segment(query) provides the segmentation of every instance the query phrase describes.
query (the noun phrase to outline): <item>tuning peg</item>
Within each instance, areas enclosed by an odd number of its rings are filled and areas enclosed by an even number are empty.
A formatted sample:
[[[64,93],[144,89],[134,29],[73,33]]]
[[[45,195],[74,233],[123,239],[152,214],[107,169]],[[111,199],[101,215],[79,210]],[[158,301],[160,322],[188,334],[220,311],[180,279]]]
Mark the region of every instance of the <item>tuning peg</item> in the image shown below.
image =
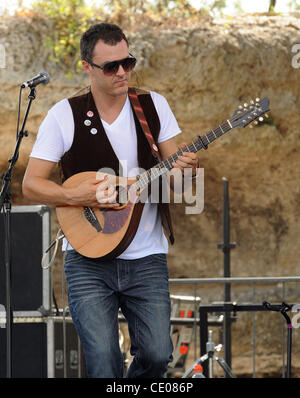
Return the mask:
[[[260,123],[261,122],[265,119],[261,116],[259,118]]]
[[[251,99],[250,104],[252,104],[253,106],[254,102],[253,99],[252,101]]]
[[[264,116],[264,117],[269,118],[269,115],[265,113]]]
[[[244,103],[244,107],[248,107],[248,104],[246,103]]]
[[[256,119],[253,123],[254,123],[255,126],[256,124],[257,126],[258,122]]]
[[[239,109],[243,109],[243,106],[239,105],[238,109],[239,107]]]
[[[256,98],[256,102],[259,102],[260,100],[260,98]]]

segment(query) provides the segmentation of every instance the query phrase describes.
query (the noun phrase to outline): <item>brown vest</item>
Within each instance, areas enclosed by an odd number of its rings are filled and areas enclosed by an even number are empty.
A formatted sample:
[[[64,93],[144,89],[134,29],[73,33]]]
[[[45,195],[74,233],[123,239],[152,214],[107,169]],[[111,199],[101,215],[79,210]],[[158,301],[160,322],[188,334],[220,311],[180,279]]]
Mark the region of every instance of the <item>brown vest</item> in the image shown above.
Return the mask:
[[[74,135],[73,142],[70,149],[62,157],[60,163],[63,181],[74,174],[86,171],[97,171],[103,168],[109,168],[114,170],[115,174],[119,176],[119,161],[111,145],[101,121],[90,89],[87,93],[73,97],[68,99],[73,113],[74,123]],[[147,170],[155,165],[157,161],[153,156],[148,142],[133,109],[137,138],[137,150],[139,167]],[[137,89],[137,93],[151,132],[156,143],[160,130],[160,122],[150,94],[147,92]],[[165,231],[169,237],[170,243],[174,244],[174,238],[169,207],[168,203],[159,203],[158,205]],[[97,130],[96,135],[90,132],[92,128]],[[91,120],[90,126],[85,124],[85,120]],[[88,112],[92,112],[93,116],[88,116]]]

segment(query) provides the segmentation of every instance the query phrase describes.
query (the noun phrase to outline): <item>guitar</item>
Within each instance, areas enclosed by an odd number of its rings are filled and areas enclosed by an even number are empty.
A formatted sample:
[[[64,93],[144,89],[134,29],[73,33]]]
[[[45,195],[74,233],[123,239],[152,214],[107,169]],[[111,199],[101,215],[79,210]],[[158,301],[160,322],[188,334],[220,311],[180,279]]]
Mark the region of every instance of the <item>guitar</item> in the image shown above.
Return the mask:
[[[256,119],[263,120],[262,115],[269,110],[269,98],[257,99],[239,107],[230,118],[214,129],[202,136],[198,136],[193,142],[153,167],[134,178],[108,176],[108,182],[115,186],[117,193],[117,201],[120,207],[105,209],[77,206],[60,206],[56,208],[57,217],[62,230],[70,245],[81,254],[90,258],[114,258],[120,255],[129,245],[134,237],[138,227],[144,205],[140,199],[140,195],[152,182],[173,168],[172,163],[176,161],[183,152],[197,152],[202,149],[207,149],[208,145],[235,127],[245,127],[252,122],[258,123]],[[96,179],[100,178],[97,172],[83,172],[71,176],[62,185],[66,187],[75,187],[87,179],[92,178]]]

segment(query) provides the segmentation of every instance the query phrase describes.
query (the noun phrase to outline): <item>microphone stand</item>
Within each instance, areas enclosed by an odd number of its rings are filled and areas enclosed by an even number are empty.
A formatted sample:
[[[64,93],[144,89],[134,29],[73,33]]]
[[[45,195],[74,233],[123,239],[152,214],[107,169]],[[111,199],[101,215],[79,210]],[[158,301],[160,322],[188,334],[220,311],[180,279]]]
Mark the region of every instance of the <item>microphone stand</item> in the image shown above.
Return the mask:
[[[230,242],[230,218],[229,195],[228,180],[224,177],[222,178],[223,182],[223,243],[219,243],[217,246],[218,248],[223,250],[224,258],[224,277],[231,277],[230,262],[230,251],[236,247],[236,242]],[[225,311],[224,316],[223,326],[224,358],[227,364],[231,367],[231,321],[232,323],[231,314],[229,311]],[[226,283],[224,287],[224,305],[231,302],[231,287],[229,283]]]
[[[36,96],[36,90],[33,86],[28,97],[29,101],[21,129],[17,136],[17,141],[13,156],[8,161],[10,164],[8,169],[5,174],[2,175],[2,186],[0,196],[0,213],[4,208],[4,224],[5,246],[5,258],[6,280],[6,361],[7,365],[6,370],[7,378],[12,378],[12,340],[13,318],[13,313],[11,303],[12,302],[11,297],[11,201],[12,197],[11,188],[11,182],[13,169],[19,157],[19,150],[23,136],[28,137],[28,132],[24,130],[25,126],[32,102]]]

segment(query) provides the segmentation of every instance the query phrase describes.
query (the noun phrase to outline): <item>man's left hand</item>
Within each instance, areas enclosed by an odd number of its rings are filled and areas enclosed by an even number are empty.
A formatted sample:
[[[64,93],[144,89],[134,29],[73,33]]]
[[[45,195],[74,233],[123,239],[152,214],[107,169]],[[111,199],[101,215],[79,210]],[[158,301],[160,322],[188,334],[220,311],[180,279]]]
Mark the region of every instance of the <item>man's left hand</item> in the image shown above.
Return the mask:
[[[196,170],[198,166],[198,158],[196,153],[190,152],[186,152],[184,151],[182,155],[179,156],[176,162],[172,163],[172,164],[174,168],[178,168],[182,171],[186,168],[192,168],[192,173],[193,177],[196,173]],[[183,143],[179,146],[183,149],[188,145],[185,143]]]

